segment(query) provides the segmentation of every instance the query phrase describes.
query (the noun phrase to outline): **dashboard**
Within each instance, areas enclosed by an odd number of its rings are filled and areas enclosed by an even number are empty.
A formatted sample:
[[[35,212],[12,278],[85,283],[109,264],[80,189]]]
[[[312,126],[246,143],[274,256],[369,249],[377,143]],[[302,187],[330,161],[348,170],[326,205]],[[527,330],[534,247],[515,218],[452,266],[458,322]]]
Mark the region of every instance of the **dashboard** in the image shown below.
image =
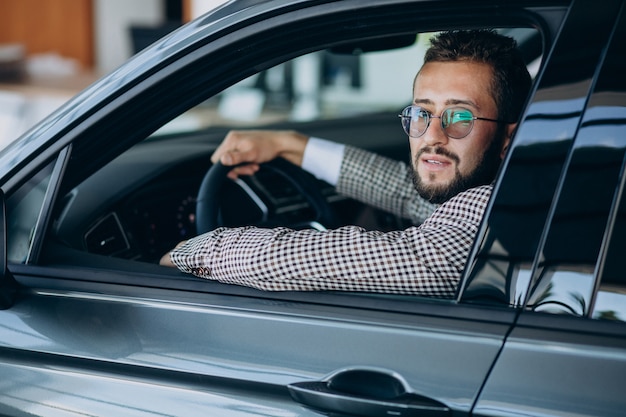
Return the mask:
[[[174,148],[171,142],[148,141],[133,148],[73,189],[64,199],[61,214],[55,221],[54,234],[56,239],[73,248],[96,254],[155,263],[179,242],[196,235],[196,197],[201,181],[211,165],[210,157],[213,147],[205,141],[192,139],[180,139]],[[220,193],[220,224],[229,227],[248,225],[271,227],[280,225],[293,228],[324,227],[314,223],[314,213],[308,203],[288,181],[271,171],[263,169],[254,176],[243,178],[235,182],[227,179]],[[356,224],[360,213],[368,209],[365,205],[337,194],[332,186],[319,180],[321,191],[343,224]]]

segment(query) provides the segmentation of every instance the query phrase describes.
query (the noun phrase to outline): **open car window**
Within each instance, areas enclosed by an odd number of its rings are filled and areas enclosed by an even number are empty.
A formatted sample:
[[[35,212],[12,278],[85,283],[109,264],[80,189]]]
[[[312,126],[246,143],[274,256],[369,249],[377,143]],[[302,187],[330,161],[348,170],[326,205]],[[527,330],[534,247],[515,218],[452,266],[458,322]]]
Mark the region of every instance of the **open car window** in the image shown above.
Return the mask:
[[[382,112],[395,114],[412,101],[412,82],[423,61],[423,56],[429,44],[429,39],[436,34],[427,32],[413,35],[404,35],[388,40],[372,42],[371,50],[363,50],[356,46],[337,47],[304,55],[255,74],[239,82],[177,117],[156,131],[151,138],[169,134],[196,131],[210,127],[225,126],[233,129],[262,127],[287,122],[295,124],[320,120],[329,120]],[[531,28],[499,29],[504,34],[516,38],[520,44],[526,45],[529,72],[533,78],[537,74],[542,56],[538,43],[539,31]],[[350,142],[359,145],[358,138],[349,134],[334,140]]]
[[[411,84],[428,43],[429,34],[410,36],[412,44],[388,45],[395,49],[365,52],[332,49],[310,53],[270,68],[245,79],[176,118],[157,131],[153,136],[206,128],[212,126],[228,126],[234,128],[258,127],[283,122],[297,123],[318,120],[338,119],[362,114],[385,111],[396,112],[411,101]],[[394,68],[393,77],[389,77],[389,68]]]
[[[433,32],[427,32],[385,41],[369,50],[351,46],[312,52],[278,64],[243,79],[172,118],[141,141],[69,189],[57,203],[42,258],[47,265],[60,259],[70,263],[106,268],[110,258],[156,265],[160,257],[181,241],[196,235],[196,199],[201,181],[211,165],[210,156],[230,129],[288,129],[366,149],[397,160],[408,161],[409,153],[408,141],[398,119],[398,112],[411,101],[413,80]],[[224,226],[256,225],[264,227],[283,226],[298,228],[309,224],[310,206],[287,181],[263,170],[258,175],[227,185],[219,196],[223,201],[220,216]],[[319,188],[337,215],[341,225],[357,225],[370,230],[401,230],[411,225],[410,221],[338,194],[329,184],[319,180]],[[536,48],[538,32],[534,29],[502,29],[521,43],[528,42],[535,46],[527,57],[531,74],[536,74],[541,57],[541,48]],[[67,249],[72,255],[58,255]]]

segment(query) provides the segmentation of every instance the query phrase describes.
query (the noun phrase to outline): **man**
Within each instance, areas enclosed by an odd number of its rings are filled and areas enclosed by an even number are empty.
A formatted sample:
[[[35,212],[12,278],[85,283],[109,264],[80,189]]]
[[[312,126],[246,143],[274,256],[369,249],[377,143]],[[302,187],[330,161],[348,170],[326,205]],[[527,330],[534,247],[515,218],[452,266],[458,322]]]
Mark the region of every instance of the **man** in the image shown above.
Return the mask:
[[[336,185],[337,191],[423,224],[405,230],[388,232],[366,231],[353,225],[323,232],[312,230],[296,231],[286,228],[262,229],[253,227],[221,228],[181,243],[161,260],[162,264],[172,266],[205,278],[267,290],[332,290],[411,294],[448,298],[453,297],[492,190],[492,183],[513,133],[531,83],[529,74],[514,41],[491,31],[457,31],[442,33],[432,40],[421,69],[414,80],[412,105],[402,111],[401,120],[410,141],[412,167],[356,148],[331,143],[292,132],[251,131],[230,133],[212,157],[226,165],[249,163],[231,170],[230,177],[253,174],[262,162],[281,156]]]

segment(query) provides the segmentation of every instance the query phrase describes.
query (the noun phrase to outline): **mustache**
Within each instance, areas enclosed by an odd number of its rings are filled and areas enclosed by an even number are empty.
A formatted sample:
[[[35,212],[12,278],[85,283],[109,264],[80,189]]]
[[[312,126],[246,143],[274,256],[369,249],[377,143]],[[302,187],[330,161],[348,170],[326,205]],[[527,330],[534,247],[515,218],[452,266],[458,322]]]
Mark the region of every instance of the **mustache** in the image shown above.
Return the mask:
[[[423,154],[427,153],[439,155],[444,156],[452,160],[458,165],[461,159],[455,154],[448,150],[441,147],[426,146],[420,149],[417,153],[415,158],[416,162]]]

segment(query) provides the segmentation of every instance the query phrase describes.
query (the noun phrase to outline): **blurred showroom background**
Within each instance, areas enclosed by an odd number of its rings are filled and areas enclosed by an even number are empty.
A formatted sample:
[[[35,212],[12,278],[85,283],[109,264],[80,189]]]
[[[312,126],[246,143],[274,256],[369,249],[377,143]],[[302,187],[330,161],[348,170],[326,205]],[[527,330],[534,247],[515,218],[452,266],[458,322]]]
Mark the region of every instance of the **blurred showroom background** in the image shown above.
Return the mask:
[[[115,69],[134,54],[173,29],[224,2],[226,0],[0,0],[0,149],[5,146],[70,98],[103,75]]]

